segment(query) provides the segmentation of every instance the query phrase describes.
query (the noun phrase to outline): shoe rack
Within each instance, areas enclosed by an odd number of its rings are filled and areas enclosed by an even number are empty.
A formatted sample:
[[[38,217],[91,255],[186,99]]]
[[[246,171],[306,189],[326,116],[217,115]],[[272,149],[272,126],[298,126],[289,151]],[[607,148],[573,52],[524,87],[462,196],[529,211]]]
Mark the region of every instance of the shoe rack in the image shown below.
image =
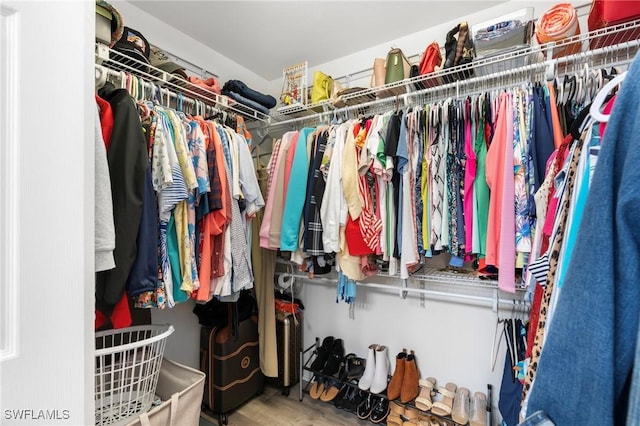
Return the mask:
[[[484,409],[472,418],[473,408],[470,413],[469,407],[475,403],[472,395],[466,409],[468,422],[456,422],[451,415],[442,415],[429,410],[418,408],[414,397],[408,402],[402,402],[401,397],[390,399],[388,393],[388,388],[394,378],[385,371],[386,380],[383,391],[373,392],[369,389],[361,389],[360,382],[371,378],[366,377],[366,371],[357,379],[344,378],[342,367],[337,374],[326,374],[321,370],[317,370],[311,367],[319,357],[323,357],[322,353],[325,342],[316,337],[315,342],[301,351],[300,376],[306,371],[312,375],[311,381],[304,383],[300,380],[300,402],[305,395],[334,405],[338,408],[351,413],[362,420],[368,420],[375,424],[402,425],[409,424],[435,426],[463,426],[467,425],[478,426],[493,426],[491,413],[492,391],[492,386],[488,384],[486,399],[483,403]],[[434,390],[429,397],[434,402],[446,400],[446,398],[435,399],[439,391]],[[451,396],[448,402],[444,401],[454,411],[454,396]],[[421,386],[419,396],[424,396],[424,390]],[[369,354],[367,361],[372,361]]]

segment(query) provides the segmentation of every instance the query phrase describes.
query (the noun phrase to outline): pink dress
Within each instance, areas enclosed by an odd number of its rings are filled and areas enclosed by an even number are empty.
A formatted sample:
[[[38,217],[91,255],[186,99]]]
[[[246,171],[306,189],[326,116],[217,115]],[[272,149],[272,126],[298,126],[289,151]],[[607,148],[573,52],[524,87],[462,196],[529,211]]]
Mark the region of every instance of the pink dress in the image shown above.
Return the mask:
[[[491,191],[487,235],[486,263],[499,268],[499,288],[504,291],[515,292],[515,194],[513,152],[513,107],[510,93],[505,93],[500,96],[497,124],[492,142],[487,153],[486,168],[486,180]]]
[[[471,128],[470,105],[465,105],[466,118],[465,119],[465,147],[464,149],[466,158],[465,167],[464,190],[464,197],[463,202],[465,229],[465,250],[467,254],[472,253],[473,239],[473,192],[475,178],[477,170],[477,166],[476,155],[474,149],[474,142],[471,133]]]

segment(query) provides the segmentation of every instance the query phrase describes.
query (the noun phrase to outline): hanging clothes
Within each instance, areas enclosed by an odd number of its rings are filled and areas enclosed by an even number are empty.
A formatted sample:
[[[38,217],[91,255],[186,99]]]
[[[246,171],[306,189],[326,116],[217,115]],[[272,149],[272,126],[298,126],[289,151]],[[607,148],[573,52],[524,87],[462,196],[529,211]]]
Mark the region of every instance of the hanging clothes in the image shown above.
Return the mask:
[[[145,171],[147,167],[147,147],[135,104],[125,89],[116,89],[112,84],[107,84],[99,90],[99,96],[110,104],[113,112],[114,122],[110,144],[107,154],[112,192],[115,239],[116,244],[113,254],[116,268],[96,273],[96,307],[105,317],[110,317],[116,305],[123,298],[126,282],[136,257],[136,240],[143,208]]]
[[[515,211],[514,202],[515,196],[513,166],[513,114],[511,93],[504,93],[500,96],[496,129],[489,149],[487,153],[486,168],[486,179],[491,192],[488,221],[487,236],[486,263],[495,266],[500,269],[499,280],[499,288],[504,291],[515,292]]]
[[[283,212],[281,238],[279,248],[284,251],[295,251],[298,247],[298,238],[300,227],[300,220],[304,204],[306,192],[309,163],[308,150],[309,145],[307,140],[313,129],[311,128],[304,128],[299,133],[290,173],[294,178],[289,180],[286,188],[285,203]]]

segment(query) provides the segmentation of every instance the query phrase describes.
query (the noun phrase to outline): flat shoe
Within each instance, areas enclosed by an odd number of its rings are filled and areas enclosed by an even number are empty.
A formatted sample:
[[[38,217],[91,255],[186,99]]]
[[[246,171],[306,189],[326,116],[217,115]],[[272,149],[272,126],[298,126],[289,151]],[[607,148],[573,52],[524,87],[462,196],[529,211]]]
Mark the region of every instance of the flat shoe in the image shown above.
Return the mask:
[[[374,400],[373,395],[367,392],[367,396],[363,398],[361,402],[358,406],[356,412],[358,418],[364,420],[370,417],[373,408]]]
[[[349,385],[339,383],[336,381],[332,381],[326,385],[324,391],[320,397],[320,400],[324,402],[329,402],[334,400],[340,392],[342,388]]]
[[[381,423],[386,419],[389,414],[389,402],[385,397],[377,396],[375,400],[371,413],[370,420],[374,423]]]
[[[324,380],[318,377],[316,377],[309,390],[309,394],[311,398],[315,399],[319,399],[325,389],[324,388]]]

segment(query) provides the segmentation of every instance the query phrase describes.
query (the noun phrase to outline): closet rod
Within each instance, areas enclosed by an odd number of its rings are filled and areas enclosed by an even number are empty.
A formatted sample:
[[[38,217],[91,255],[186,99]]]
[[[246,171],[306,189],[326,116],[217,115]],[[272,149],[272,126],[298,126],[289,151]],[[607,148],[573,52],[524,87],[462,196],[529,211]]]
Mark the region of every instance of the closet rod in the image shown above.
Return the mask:
[[[606,46],[594,49],[519,67],[482,76],[440,85],[396,96],[396,99],[400,98],[406,106],[407,100],[411,100],[428,95],[493,80],[497,83],[496,87],[488,87],[487,90],[491,90],[507,83],[506,81],[514,76],[521,76],[526,73],[543,69],[553,69],[557,75],[557,65],[567,66],[571,63],[579,65],[592,61],[597,62],[599,66],[610,66],[626,64],[631,62],[640,44],[640,40],[636,39],[610,46]],[[364,108],[384,103],[395,98],[382,98],[360,104],[334,109],[329,111],[270,123],[270,127],[274,127],[306,121],[315,121],[328,114],[338,114],[359,108]],[[365,93],[374,92],[402,86],[410,87],[415,83],[426,81],[424,76],[418,76],[396,83],[378,88],[372,88],[365,92],[355,93],[353,97],[361,96]],[[444,72],[435,74],[433,78],[441,78],[486,65],[484,60],[467,65],[454,67]],[[576,42],[584,42],[606,36],[615,36],[616,32],[612,30],[608,32],[604,31],[591,34],[591,37],[577,38]],[[538,53],[531,50],[524,50],[511,56],[506,56],[501,61],[527,55],[532,55]],[[640,28],[640,21],[637,21],[627,28]],[[618,57],[626,52],[626,58],[614,61],[613,56]],[[553,45],[547,47],[547,49],[553,49]],[[497,61],[488,63],[497,63]]]
[[[181,79],[141,61],[109,48],[101,43],[96,43],[96,64],[116,72],[126,72],[146,82],[154,82],[157,86],[168,87],[175,93],[185,93],[198,100],[221,109],[234,112],[244,117],[269,124],[270,116],[253,109],[224,96]]]
[[[450,303],[459,303],[464,302],[465,304],[483,307],[489,307],[496,311],[496,299],[500,305],[512,306],[516,303],[528,309],[529,305],[519,298],[504,299],[496,296],[498,290],[492,288],[494,294],[492,297],[486,296],[479,296],[446,292],[412,287],[407,287],[388,284],[383,284],[357,281],[356,284],[359,287],[381,289],[390,292],[397,292],[402,298],[402,293],[406,292],[410,293],[423,294],[430,297],[431,300]],[[294,274],[295,278],[313,283],[316,282],[328,285],[336,285],[337,283],[335,279],[320,277],[309,278],[307,275]]]
[[[182,97],[183,102],[190,104],[190,107],[197,107],[198,102],[202,104],[206,108],[206,112],[218,112],[222,110],[214,106],[205,103],[205,102],[186,96]],[[108,73],[108,77],[122,78],[122,72],[105,67],[101,65],[95,64],[96,71]],[[146,90],[144,98],[146,100],[152,100],[153,92],[154,89],[151,82],[140,79],[141,83]],[[178,100],[180,95],[168,89],[165,89],[159,86],[155,86],[155,89],[160,89],[162,98],[169,96],[173,99]],[[167,106],[167,105],[161,102],[162,106]]]

